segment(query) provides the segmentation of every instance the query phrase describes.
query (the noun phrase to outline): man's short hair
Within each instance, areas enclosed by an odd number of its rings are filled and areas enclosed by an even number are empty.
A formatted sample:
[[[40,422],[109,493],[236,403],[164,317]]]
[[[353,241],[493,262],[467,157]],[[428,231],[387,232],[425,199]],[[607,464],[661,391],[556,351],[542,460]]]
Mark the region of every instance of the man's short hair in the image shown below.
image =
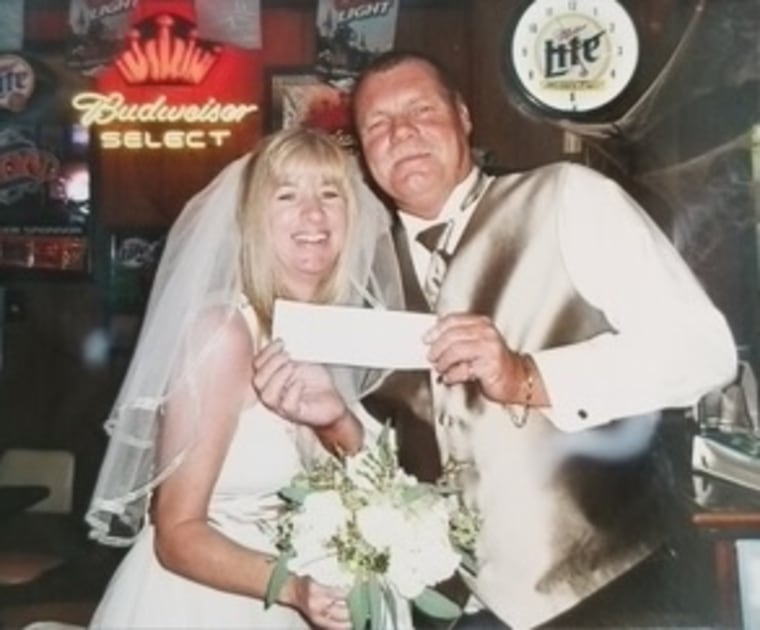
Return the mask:
[[[359,93],[365,81],[373,75],[387,71],[407,62],[420,62],[429,66],[433,71],[436,78],[454,103],[463,99],[462,92],[450,71],[440,62],[425,53],[408,50],[390,50],[377,56],[366,66],[361,71],[352,89],[354,95]]]

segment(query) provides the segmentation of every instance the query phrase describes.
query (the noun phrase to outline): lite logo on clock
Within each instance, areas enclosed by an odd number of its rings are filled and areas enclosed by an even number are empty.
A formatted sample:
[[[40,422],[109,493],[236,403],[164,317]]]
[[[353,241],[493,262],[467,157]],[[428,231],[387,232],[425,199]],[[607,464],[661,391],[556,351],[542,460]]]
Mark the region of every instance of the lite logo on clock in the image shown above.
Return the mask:
[[[633,21],[621,4],[615,0],[534,0],[517,9],[517,18],[512,24],[505,40],[505,55],[509,71],[517,83],[517,87],[530,104],[544,114],[566,114],[590,112],[605,106],[619,96],[632,79],[637,66],[639,51],[638,38]]]

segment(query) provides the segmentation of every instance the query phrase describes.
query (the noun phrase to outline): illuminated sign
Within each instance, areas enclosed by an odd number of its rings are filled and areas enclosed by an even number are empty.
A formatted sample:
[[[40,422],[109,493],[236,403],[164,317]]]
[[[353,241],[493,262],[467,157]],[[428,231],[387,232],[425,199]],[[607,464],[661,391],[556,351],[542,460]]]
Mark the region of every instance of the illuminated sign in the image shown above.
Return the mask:
[[[128,103],[122,93],[114,92],[106,95],[94,92],[84,92],[74,96],[72,106],[81,113],[80,122],[86,126],[102,126],[118,124],[140,123],[142,128],[125,130],[117,129],[101,130],[99,135],[101,148],[106,149],[204,149],[210,147],[220,147],[232,133],[231,129],[218,126],[240,123],[247,115],[258,111],[258,105],[241,103],[221,103],[211,96],[203,103],[169,104],[165,95],[159,95],[153,101],[142,103]],[[143,126],[158,123],[162,124],[160,129],[149,129]]]
[[[221,50],[220,45],[198,39],[196,26],[191,22],[179,16],[163,13],[152,16],[136,25],[128,35],[129,44],[122,54],[118,57],[115,63],[123,79],[130,84],[187,84],[196,85],[202,82],[219,58]]]
[[[203,149],[222,146],[225,140],[231,136],[232,132],[224,129],[206,130],[191,130],[171,129],[161,132],[155,132],[143,130],[113,131],[115,130],[101,132],[100,136],[101,148],[106,149]]]
[[[189,19],[172,13],[162,12],[141,20],[130,31],[126,48],[115,61],[110,81],[99,81],[100,91],[86,91],[73,96],[72,106],[80,115],[81,125],[98,128],[97,138],[101,149],[192,150],[222,147],[242,121],[259,110],[258,105],[243,101],[246,94],[222,89],[230,73],[229,60],[234,61],[236,56],[223,54],[223,47],[216,43],[199,39],[196,25]],[[219,64],[219,70],[214,77],[210,71]]]
[[[134,122],[147,123],[157,122],[164,123],[184,122],[189,123],[236,123],[242,121],[245,116],[258,110],[258,105],[246,104],[220,103],[210,96],[204,104],[168,104],[165,95],[160,95],[149,103],[127,103],[123,95],[115,92],[107,95],[94,92],[83,92],[75,96],[72,102],[74,108],[82,113],[81,121],[86,127],[94,124],[103,125],[121,122],[130,123]]]

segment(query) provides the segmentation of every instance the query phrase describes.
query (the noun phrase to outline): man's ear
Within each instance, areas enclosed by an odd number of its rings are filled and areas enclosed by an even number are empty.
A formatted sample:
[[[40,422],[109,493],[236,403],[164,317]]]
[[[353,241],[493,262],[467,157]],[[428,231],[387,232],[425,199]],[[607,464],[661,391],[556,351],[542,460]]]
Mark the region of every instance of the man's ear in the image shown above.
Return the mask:
[[[461,96],[458,95],[456,105],[458,114],[461,120],[462,126],[465,131],[467,136],[471,135],[472,129],[472,122],[470,114],[469,109]]]

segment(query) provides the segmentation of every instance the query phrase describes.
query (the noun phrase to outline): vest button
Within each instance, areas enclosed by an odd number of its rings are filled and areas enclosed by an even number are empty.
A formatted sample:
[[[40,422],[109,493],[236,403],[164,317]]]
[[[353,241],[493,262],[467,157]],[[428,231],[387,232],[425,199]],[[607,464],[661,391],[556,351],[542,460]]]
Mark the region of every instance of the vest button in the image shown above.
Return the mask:
[[[578,410],[577,414],[580,419],[584,420],[588,418],[588,413],[585,409],[582,409]]]

